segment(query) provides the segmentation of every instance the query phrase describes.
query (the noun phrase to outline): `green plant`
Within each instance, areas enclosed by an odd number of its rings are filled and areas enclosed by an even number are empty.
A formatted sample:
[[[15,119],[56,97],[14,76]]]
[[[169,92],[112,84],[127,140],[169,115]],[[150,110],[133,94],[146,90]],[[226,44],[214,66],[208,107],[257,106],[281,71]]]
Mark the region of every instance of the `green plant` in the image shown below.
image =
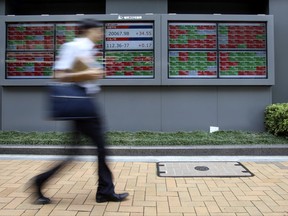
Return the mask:
[[[278,104],[273,104],[266,107],[265,112],[265,122],[266,130],[270,133],[280,136],[288,136],[288,103],[276,103]]]
[[[283,144],[288,145],[288,137],[281,137],[268,133],[237,131],[219,131],[212,133],[204,131],[182,132],[151,132],[147,131],[129,132],[110,131],[106,133],[108,144],[112,146],[171,146],[184,145],[188,146],[199,145],[229,145],[274,144]],[[71,142],[72,134],[68,132],[30,132],[8,131],[0,131],[0,144],[9,145],[66,145]],[[78,145],[91,145],[91,141],[85,137],[83,137]]]

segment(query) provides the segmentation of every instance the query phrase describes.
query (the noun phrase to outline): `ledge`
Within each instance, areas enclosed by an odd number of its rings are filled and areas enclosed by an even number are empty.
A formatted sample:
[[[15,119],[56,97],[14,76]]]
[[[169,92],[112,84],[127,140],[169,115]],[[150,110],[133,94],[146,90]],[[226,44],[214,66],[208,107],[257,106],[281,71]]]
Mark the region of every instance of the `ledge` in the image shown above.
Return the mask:
[[[108,155],[119,156],[247,156],[288,156],[288,145],[276,144],[272,145],[216,145],[208,145],[186,146],[147,146],[143,147],[127,146],[108,147]],[[70,155],[74,154],[79,155],[97,155],[97,148],[90,146],[84,146],[78,147],[42,145],[41,146],[29,145],[0,145],[0,154],[34,155]]]

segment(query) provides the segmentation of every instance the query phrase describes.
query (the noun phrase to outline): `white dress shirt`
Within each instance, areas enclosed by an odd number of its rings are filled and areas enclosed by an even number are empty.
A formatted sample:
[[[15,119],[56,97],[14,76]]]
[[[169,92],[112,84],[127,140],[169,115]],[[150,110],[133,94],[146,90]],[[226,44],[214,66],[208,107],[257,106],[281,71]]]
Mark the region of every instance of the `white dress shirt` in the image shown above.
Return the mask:
[[[54,70],[72,70],[75,62],[77,58],[84,59],[85,59],[92,63],[91,67],[101,68],[102,70],[103,66],[101,64],[96,61],[95,60],[95,54],[99,51],[93,47],[96,45],[89,39],[87,38],[75,38],[73,41],[69,42],[63,44],[60,49],[56,61],[54,65]],[[97,81],[87,81],[85,82],[78,83],[78,84],[86,89],[87,94],[94,94],[100,91],[100,88],[98,83],[97,85]]]

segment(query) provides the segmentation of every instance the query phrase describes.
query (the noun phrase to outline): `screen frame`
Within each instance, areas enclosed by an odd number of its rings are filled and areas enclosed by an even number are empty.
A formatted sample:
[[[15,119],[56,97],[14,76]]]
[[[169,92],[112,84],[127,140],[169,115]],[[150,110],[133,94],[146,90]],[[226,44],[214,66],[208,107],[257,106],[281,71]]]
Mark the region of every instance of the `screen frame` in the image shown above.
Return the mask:
[[[45,86],[52,79],[6,79],[5,63],[6,57],[6,24],[10,22],[69,22],[78,21],[84,18],[94,18],[106,22],[133,22],[150,21],[154,22],[154,78],[128,78],[104,79],[100,80],[100,84],[104,86],[136,86],[140,85],[147,86],[151,85],[166,86],[172,85],[187,86],[225,86],[229,85],[234,86],[256,85],[268,86],[275,85],[274,34],[274,21],[272,15],[188,15],[166,14],[139,14],[135,15],[125,14],[111,14],[109,15],[62,15],[18,16],[0,16],[0,27],[3,31],[0,32],[0,38],[4,38],[4,40],[0,40],[0,82],[1,86]],[[267,27],[267,62],[268,66],[266,79],[240,78],[228,78],[218,79],[212,78],[204,79],[206,78],[172,79],[168,78],[168,54],[169,50],[167,46],[168,42],[168,22],[182,22],[180,21],[188,22],[265,22]]]
[[[156,44],[160,44],[161,38],[159,28],[160,30],[160,17],[156,15],[150,14],[142,14],[138,15],[122,14],[120,15],[116,14],[114,15],[47,15],[33,16],[35,15],[27,16],[0,16],[0,28],[4,30],[0,32],[0,37],[5,39],[0,41],[0,58],[1,56],[0,69],[1,73],[0,76],[0,80],[1,86],[45,86],[54,79],[46,78],[14,78],[10,79],[6,77],[6,68],[5,63],[7,50],[6,49],[6,25],[10,23],[23,23],[27,22],[31,23],[35,22],[39,23],[44,22],[76,22],[82,19],[87,18],[93,18],[105,22],[141,22],[141,21],[154,23],[154,30],[153,28],[154,36],[154,78],[131,78],[133,77],[119,79],[119,78],[112,79],[112,78],[99,80],[99,83],[104,86],[110,86],[118,85],[122,86],[141,85],[161,85],[161,48]]]
[[[218,15],[220,14],[212,15],[185,15],[170,14],[166,15],[162,15],[162,29],[162,33],[164,36],[162,39],[162,59],[163,63],[162,70],[162,85],[200,85],[204,86],[207,85],[212,86],[225,85],[223,86],[232,85],[266,85],[270,86],[275,84],[275,76],[274,53],[274,34],[273,15]],[[239,23],[240,22],[255,22],[255,23],[259,22],[266,23],[267,31],[267,48],[266,46],[267,54],[267,78],[201,78],[169,78],[169,61],[168,57],[170,51],[168,46],[169,42],[168,40],[169,35],[168,28],[170,22],[184,22],[188,23],[193,22],[235,22]]]

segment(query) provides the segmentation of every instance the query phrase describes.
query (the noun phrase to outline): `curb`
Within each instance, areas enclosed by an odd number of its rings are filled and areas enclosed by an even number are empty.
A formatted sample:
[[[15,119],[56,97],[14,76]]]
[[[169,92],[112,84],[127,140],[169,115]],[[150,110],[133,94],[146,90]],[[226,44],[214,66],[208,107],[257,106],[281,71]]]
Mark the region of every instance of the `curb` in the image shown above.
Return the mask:
[[[108,147],[108,155],[117,156],[254,156],[288,156],[288,145],[275,144],[273,145],[224,145],[218,146],[212,145],[182,146],[152,146],[140,147],[130,146]],[[33,155],[71,155],[76,153],[76,155],[93,155],[97,154],[97,148],[92,146],[73,147],[67,146],[47,146],[43,145],[39,146],[31,145],[0,145],[0,154]]]

